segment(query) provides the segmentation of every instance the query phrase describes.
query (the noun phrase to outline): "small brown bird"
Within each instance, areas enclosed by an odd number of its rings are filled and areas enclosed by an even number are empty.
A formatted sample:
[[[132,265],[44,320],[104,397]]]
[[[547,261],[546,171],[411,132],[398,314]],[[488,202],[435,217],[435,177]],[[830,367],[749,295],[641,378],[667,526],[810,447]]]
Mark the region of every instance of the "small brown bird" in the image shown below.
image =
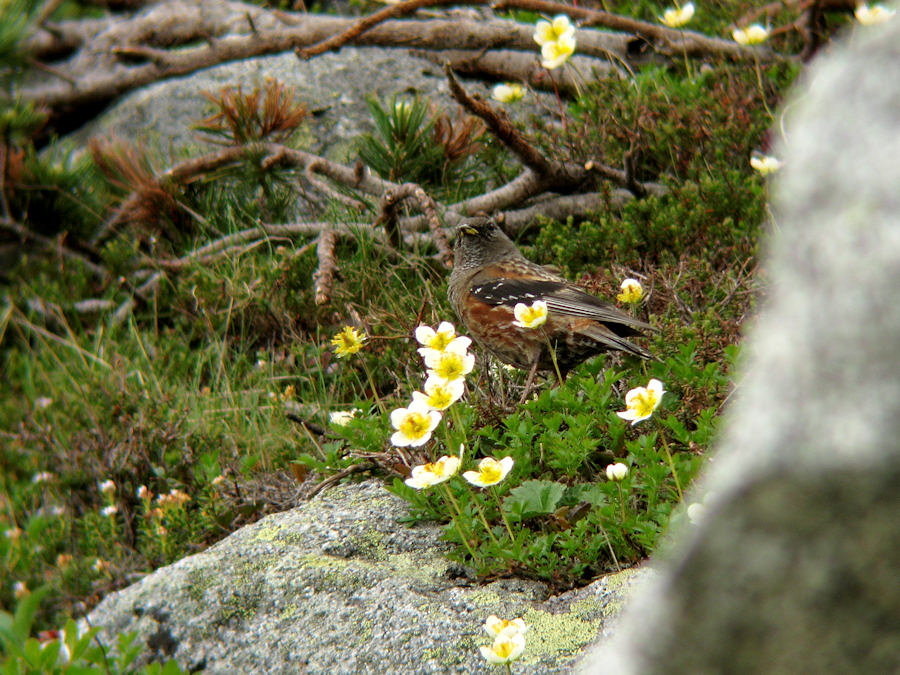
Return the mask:
[[[456,313],[477,343],[504,363],[529,370],[523,400],[538,370],[555,370],[548,343],[554,346],[559,371],[562,376],[581,362],[601,352],[619,350],[647,358],[653,358],[649,351],[625,339],[640,334],[640,329],[653,329],[650,325],[619,310],[613,304],[585,292],[563,278],[526,259],[492,218],[471,218],[457,227],[454,248],[454,263],[449,282],[448,295]],[[540,328],[526,328],[515,325],[514,309],[517,303],[531,304],[539,300],[545,302],[548,310],[546,322]]]

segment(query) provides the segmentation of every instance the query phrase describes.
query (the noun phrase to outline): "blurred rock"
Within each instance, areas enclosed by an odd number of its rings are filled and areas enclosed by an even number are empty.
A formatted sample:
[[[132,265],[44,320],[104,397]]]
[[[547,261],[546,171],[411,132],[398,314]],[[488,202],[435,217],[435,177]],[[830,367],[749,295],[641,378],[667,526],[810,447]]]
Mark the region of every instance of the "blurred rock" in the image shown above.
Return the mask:
[[[612,639],[581,663],[580,672],[622,675],[664,673],[900,673],[900,502],[900,303],[900,20],[873,29],[856,26],[852,38],[813,65],[787,105],[786,143],[775,151],[786,163],[773,185],[773,234],[766,266],[772,279],[768,302],[748,338],[748,352],[717,454],[704,480],[705,508],[697,526],[684,525],[671,552],[657,564],[658,572],[639,586]]]

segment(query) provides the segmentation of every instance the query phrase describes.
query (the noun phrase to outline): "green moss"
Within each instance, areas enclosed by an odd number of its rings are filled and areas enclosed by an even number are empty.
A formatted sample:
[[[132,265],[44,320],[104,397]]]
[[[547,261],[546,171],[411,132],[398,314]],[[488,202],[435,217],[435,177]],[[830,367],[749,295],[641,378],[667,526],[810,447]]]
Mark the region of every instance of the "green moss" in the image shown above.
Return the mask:
[[[522,617],[529,627],[527,638],[527,648],[523,659],[526,663],[535,662],[548,655],[576,654],[587,644],[595,640],[602,625],[601,621],[586,621],[580,618],[573,612],[554,614],[539,610],[529,609]]]
[[[200,602],[203,598],[207,590],[211,587],[217,579],[216,575],[212,574],[208,568],[195,568],[188,573],[186,590],[189,597],[195,602]]]

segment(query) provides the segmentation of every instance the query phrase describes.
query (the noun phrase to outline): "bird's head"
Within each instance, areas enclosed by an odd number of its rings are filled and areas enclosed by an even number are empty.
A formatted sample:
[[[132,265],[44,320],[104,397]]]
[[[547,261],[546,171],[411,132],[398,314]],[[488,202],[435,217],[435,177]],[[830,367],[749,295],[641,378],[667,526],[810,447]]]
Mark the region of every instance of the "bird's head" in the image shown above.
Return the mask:
[[[471,217],[462,222],[455,230],[454,253],[454,269],[467,269],[481,266],[500,260],[521,256],[516,246],[502,230],[493,218],[477,217]]]

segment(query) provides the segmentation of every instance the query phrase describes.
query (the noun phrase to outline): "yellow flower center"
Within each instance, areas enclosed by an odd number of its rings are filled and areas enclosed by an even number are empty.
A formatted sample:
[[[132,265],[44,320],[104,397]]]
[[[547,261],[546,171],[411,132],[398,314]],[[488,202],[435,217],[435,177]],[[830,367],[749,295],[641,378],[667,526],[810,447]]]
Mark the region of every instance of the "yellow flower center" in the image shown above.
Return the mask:
[[[482,481],[487,484],[498,483],[502,475],[502,468],[499,462],[493,461],[485,461],[479,465],[479,473]]]
[[[455,380],[463,377],[464,365],[462,356],[452,352],[446,352],[441,355],[440,360],[434,370],[435,374],[444,379],[449,380]]]
[[[450,406],[453,401],[452,395],[449,390],[443,387],[432,387],[428,392],[428,404],[432,407],[438,410],[442,410]]]
[[[433,349],[440,351],[443,351],[455,337],[452,333],[440,332],[435,334],[435,337],[433,338],[428,346]]]
[[[512,653],[514,646],[512,640],[505,639],[507,640],[498,640],[493,644],[493,650],[498,657],[506,659]]]
[[[641,417],[650,416],[653,412],[656,406],[657,398],[655,394],[649,390],[645,390],[638,393],[634,398],[632,402],[632,406],[636,413]]]
[[[406,437],[410,439],[419,439],[429,432],[430,424],[430,418],[420,413],[408,413],[399,426],[399,431]]]

